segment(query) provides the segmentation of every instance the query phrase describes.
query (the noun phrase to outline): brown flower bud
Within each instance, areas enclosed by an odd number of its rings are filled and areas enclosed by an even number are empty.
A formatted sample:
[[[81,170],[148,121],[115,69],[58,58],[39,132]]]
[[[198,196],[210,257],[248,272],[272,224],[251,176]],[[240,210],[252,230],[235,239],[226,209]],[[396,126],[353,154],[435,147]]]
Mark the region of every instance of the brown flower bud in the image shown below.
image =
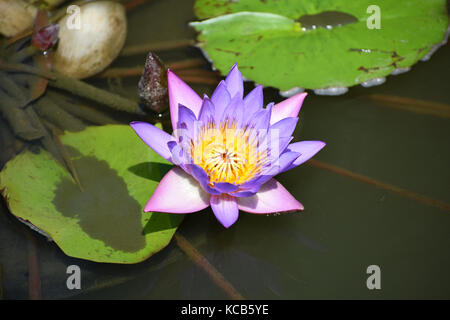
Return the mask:
[[[144,105],[149,109],[160,114],[167,109],[169,105],[167,78],[167,70],[163,62],[154,53],[150,52],[147,57],[143,74],[140,79],[138,89],[139,95],[143,101]]]

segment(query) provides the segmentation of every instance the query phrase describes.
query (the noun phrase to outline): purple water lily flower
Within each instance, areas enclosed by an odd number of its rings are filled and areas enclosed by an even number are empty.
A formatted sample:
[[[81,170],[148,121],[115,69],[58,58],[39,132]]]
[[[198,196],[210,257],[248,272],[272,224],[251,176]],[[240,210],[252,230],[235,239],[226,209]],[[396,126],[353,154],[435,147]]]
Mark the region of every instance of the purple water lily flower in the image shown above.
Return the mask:
[[[145,211],[185,214],[202,210],[210,206],[220,223],[227,228],[237,221],[240,210],[256,214],[265,214],[303,210],[303,205],[294,198],[273,176],[291,169],[308,160],[324,147],[326,143],[319,141],[305,141],[290,143],[298,120],[297,116],[307,93],[300,93],[275,105],[271,103],[264,109],[262,86],[257,86],[244,99],[242,76],[235,63],[224,81],[220,81],[211,98],[204,96],[203,100],[186,84],[172,72],[168,70],[168,84],[171,120],[174,132],[172,136],[149,123],[135,121],[130,124],[142,140],[157,153],[175,165],[163,178],[145,207]]]

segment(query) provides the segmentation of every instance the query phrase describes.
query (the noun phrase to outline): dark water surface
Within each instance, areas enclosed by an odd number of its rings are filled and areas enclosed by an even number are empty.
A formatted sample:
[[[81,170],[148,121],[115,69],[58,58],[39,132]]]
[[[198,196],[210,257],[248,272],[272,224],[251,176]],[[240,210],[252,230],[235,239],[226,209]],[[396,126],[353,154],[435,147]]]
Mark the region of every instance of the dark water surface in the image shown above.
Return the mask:
[[[450,298],[450,211],[355,179],[355,175],[339,174],[317,166],[305,164],[278,177],[279,181],[305,206],[304,212],[274,216],[253,215],[241,212],[238,222],[228,231],[219,224],[210,209],[187,216],[179,230],[244,297],[256,299],[347,298],[377,299],[386,298]],[[420,62],[405,74],[388,77],[386,84],[371,88],[353,87],[344,96],[328,97],[309,95],[304,102],[294,140],[323,140],[328,144],[314,159],[393,186],[446,203],[450,203],[450,184],[449,119],[386,107],[364,98],[370,94],[386,94],[450,104],[450,49],[448,45],[442,48],[427,62]],[[100,264],[68,257],[61,250],[14,219],[1,203],[0,226],[0,260],[4,298],[28,298],[28,233],[35,241],[39,254],[42,298],[141,298],[146,299],[227,298],[226,294],[173,243],[146,261],[135,265],[116,265]],[[130,12],[127,45],[190,38],[196,34],[186,23],[195,20],[192,11],[193,1],[155,0]],[[80,266],[82,274],[82,289],[70,291],[66,287],[66,267],[73,264]],[[370,264],[381,267],[381,290],[367,290],[367,268]],[[200,55],[194,48],[161,54],[162,58],[170,61]],[[143,65],[145,56],[118,59],[116,66],[130,66]],[[265,103],[282,100],[273,89],[265,89]],[[123,82],[131,95],[135,94],[138,78],[131,78]],[[212,87],[193,86],[198,93],[211,93]],[[139,240],[126,250],[135,250],[142,246]],[[252,84],[247,83],[246,90],[252,89]],[[68,207],[67,214],[74,214]]]

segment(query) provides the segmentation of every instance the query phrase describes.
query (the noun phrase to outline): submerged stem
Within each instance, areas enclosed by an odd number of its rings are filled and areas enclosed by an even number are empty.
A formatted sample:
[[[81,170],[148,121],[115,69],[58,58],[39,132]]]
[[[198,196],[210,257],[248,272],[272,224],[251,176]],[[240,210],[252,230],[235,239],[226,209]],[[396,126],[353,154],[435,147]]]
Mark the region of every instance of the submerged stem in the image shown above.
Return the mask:
[[[10,97],[0,89],[0,112],[3,116],[8,122],[14,134],[18,137],[25,140],[29,141],[38,139],[43,137],[44,133],[41,128],[36,127],[28,116],[26,110],[20,108],[21,103]]]
[[[36,101],[35,108],[39,115],[54,124],[61,129],[66,130],[77,132],[85,129],[85,126],[81,120],[68,113],[63,109],[46,96],[44,96]]]
[[[29,300],[41,300],[41,282],[40,275],[39,260],[38,249],[36,244],[36,240],[33,234],[27,230],[28,246],[28,273],[29,295]]]
[[[178,233],[174,235],[177,244],[183,252],[197,264],[201,268],[207,273],[210,277],[231,299],[236,300],[244,300],[245,298],[235,289],[231,283],[227,281],[224,277],[215,267],[210,264],[206,258],[202,255],[192,246],[188,240]]]
[[[122,56],[128,56],[142,54],[146,54],[151,51],[159,51],[175,49],[186,47],[194,44],[194,41],[190,39],[184,39],[180,40],[165,41],[152,43],[143,44],[128,46],[124,47],[120,54]]]
[[[57,88],[65,90],[79,96],[84,97],[116,110],[136,114],[145,114],[140,107],[138,102],[131,100],[110,92],[103,90],[79,80],[73,79],[58,73],[46,71],[41,69],[23,64],[13,63],[7,63],[1,60],[0,61],[0,70],[33,74],[43,77],[49,80],[48,85]]]
[[[384,106],[390,107],[412,112],[431,115],[443,118],[450,118],[450,105],[432,101],[421,100],[417,99],[395,96],[383,94],[372,94],[362,97],[373,101]]]
[[[62,94],[54,91],[49,91],[45,94],[61,108],[73,115],[95,124],[101,125],[108,124],[114,124],[119,122],[107,114],[89,106],[73,102]]]

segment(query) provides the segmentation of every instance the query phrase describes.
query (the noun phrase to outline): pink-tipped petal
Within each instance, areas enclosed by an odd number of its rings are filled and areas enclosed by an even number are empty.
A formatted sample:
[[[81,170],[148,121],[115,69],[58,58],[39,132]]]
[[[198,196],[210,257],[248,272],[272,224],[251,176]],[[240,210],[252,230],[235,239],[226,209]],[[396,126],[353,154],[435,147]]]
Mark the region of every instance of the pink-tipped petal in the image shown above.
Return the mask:
[[[290,211],[298,211],[304,209],[303,205],[292,196],[279,182],[274,179],[271,179],[263,185],[260,189],[254,196],[237,198],[238,206],[240,210],[257,214],[266,214]]]
[[[170,106],[170,112],[172,125],[174,132],[177,128],[178,116],[178,107],[180,103],[190,109],[195,115],[197,118],[202,104],[202,99],[182,80],[171,71],[169,69],[167,73],[168,85],[168,90]]]
[[[210,203],[213,211],[216,217],[222,225],[226,228],[228,228],[237,221],[239,213],[238,205],[235,198],[226,194],[222,194],[220,195],[211,195]]]
[[[207,208],[210,204],[210,196],[202,189],[197,181],[179,167],[174,167],[165,175],[157,187],[151,198],[146,205],[144,211],[175,213],[189,213],[199,211]]]
[[[271,125],[287,117],[297,117],[300,110],[303,102],[307,94],[305,91],[304,93],[300,93],[293,96],[277,104],[273,107],[271,119]]]
[[[171,152],[168,146],[168,142],[176,140],[170,135],[164,131],[146,122],[135,121],[130,123],[130,125],[140,138],[152,149],[157,153],[167,160],[172,162],[171,157]]]

